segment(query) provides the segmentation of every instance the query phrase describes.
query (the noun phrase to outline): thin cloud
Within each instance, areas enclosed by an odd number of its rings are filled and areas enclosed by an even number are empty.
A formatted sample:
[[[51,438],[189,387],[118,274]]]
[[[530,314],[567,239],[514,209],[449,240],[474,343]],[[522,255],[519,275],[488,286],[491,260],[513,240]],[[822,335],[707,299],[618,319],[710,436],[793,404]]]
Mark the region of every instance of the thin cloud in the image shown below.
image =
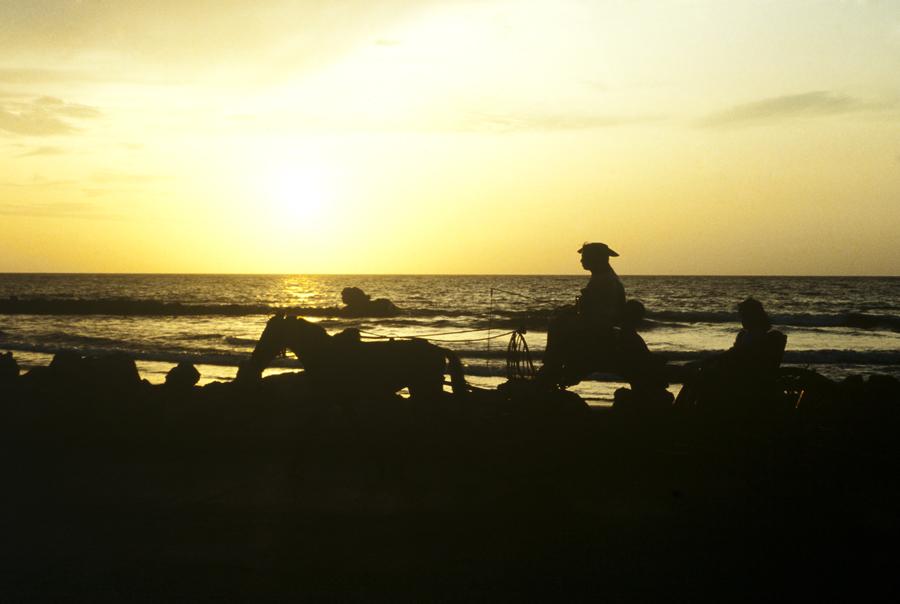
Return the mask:
[[[73,56],[96,53],[111,57],[114,76],[136,77],[126,69],[115,70],[135,63],[165,69],[161,83],[169,83],[176,77],[192,83],[197,75],[223,64],[260,79],[280,78],[286,70],[310,69],[341,56],[361,41],[390,37],[384,34],[395,23],[425,10],[435,0],[383,0],[377,3],[346,1],[328,3],[290,0],[271,0],[261,9],[259,0],[190,1],[180,0],[118,0],[114,2],[61,2],[57,0],[20,0],[4,13],[0,36],[0,45],[7,55],[32,55],[68,60]],[[77,73],[24,70],[5,75],[20,84],[32,84],[52,78],[79,78]],[[109,77],[98,69],[86,75],[89,79]]]
[[[113,189],[104,188],[88,187],[81,190],[85,196],[94,198],[104,196],[116,191]]]
[[[27,69],[0,68],[0,83],[10,89],[21,91],[4,93],[0,90],[0,96],[20,96],[30,88],[35,87],[44,87],[61,84],[85,84],[108,83],[162,86],[179,86],[193,82],[190,78],[182,77],[176,77],[171,74],[155,74],[123,69],[104,68],[95,72],[81,69],[43,69],[37,68]]]
[[[533,112],[488,112],[472,110],[412,118],[407,116],[388,118],[365,118],[347,119],[323,115],[282,112],[273,112],[258,116],[241,116],[242,121],[252,122],[255,130],[310,132],[397,132],[490,133],[500,134],[535,131],[572,131],[619,127],[663,120],[668,118],[661,115],[621,115],[559,114]],[[232,120],[238,123],[233,115]]]
[[[554,114],[501,114],[471,113],[461,124],[460,129],[466,131],[511,132],[524,131],[543,131],[582,130],[604,128],[643,123],[663,119],[661,116],[574,115]]]
[[[20,158],[39,156],[47,156],[64,154],[65,152],[62,148],[53,146],[41,146],[22,153],[16,156]]]
[[[68,103],[56,97],[43,96],[34,100],[34,105],[46,110],[63,116],[79,118],[93,118],[102,116],[100,111],[92,107],[75,103]]]
[[[0,206],[0,215],[35,217],[60,217],[83,218],[112,218],[112,215],[104,211],[100,205],[90,202],[56,202],[36,203],[14,202],[2,202]]]
[[[48,188],[67,187],[77,185],[79,182],[72,180],[51,180],[39,175],[35,175],[30,182],[0,182],[0,187],[21,188],[28,188],[41,187]]]
[[[71,120],[95,119],[103,115],[97,108],[75,103],[69,103],[57,98],[44,96],[30,101],[10,101],[0,102],[0,132],[17,135],[38,136],[66,135],[75,133],[79,130]]]
[[[610,88],[608,84],[604,81],[595,79],[583,79],[580,83],[590,89],[595,91],[604,92],[608,91]]]
[[[898,107],[896,103],[886,102],[870,102],[850,96],[829,91],[812,91],[806,93],[773,97],[734,106],[720,112],[714,113],[700,120],[697,124],[703,127],[723,127],[750,123],[809,117],[821,117],[861,112],[881,112]]]
[[[142,174],[108,171],[97,171],[92,174],[91,181],[102,184],[137,184],[151,182],[159,179],[158,175]]]
[[[13,134],[39,136],[61,135],[70,134],[76,131],[75,127],[59,118],[42,112],[28,111],[17,112],[0,109],[0,131]]]
[[[16,85],[28,84],[26,85],[54,83],[89,82],[96,81],[100,78],[94,74],[81,70],[67,69],[16,68],[0,68],[0,83]]]

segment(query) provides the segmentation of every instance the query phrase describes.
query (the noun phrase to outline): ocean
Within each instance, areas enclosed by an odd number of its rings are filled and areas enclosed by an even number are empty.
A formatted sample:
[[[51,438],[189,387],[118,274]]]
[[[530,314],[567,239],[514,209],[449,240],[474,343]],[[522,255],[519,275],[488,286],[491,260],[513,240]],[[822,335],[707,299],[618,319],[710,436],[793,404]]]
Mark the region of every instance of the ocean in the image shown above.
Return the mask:
[[[0,276],[0,350],[11,350],[23,368],[47,364],[57,350],[74,349],[86,354],[124,352],[136,358],[142,377],[159,384],[173,364],[185,360],[195,364],[201,373],[201,383],[234,378],[237,364],[248,356],[269,315],[283,310],[319,323],[332,333],[351,326],[361,329],[365,337],[424,337],[456,351],[464,362],[468,380],[474,384],[490,388],[506,379],[506,347],[512,330],[521,329],[539,367],[548,321],[554,307],[572,303],[589,276],[259,275],[65,274],[4,274]],[[730,347],[738,330],[736,304],[749,295],[761,300],[777,328],[789,336],[783,364],[809,368],[837,380],[852,374],[889,374],[900,378],[900,277],[755,277],[621,276],[628,297],[643,301],[649,317],[641,333],[651,350],[674,363],[688,362]],[[339,315],[341,289],[350,286],[360,287],[375,298],[388,298],[404,311],[396,318],[344,318]],[[615,376],[596,374],[572,389],[595,404],[607,404],[620,384]],[[270,372],[295,371],[301,366],[292,358],[280,359]]]

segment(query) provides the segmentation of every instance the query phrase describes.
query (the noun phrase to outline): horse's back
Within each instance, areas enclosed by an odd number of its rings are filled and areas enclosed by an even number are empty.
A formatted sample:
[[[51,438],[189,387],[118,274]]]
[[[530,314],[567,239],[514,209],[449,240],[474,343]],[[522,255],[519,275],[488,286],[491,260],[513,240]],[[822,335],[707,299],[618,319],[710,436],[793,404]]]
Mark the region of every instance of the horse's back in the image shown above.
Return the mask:
[[[368,342],[359,343],[359,354],[368,362],[378,366],[396,366],[400,365],[418,368],[432,367],[442,371],[444,366],[444,354],[442,349],[424,340],[417,339],[395,340]]]

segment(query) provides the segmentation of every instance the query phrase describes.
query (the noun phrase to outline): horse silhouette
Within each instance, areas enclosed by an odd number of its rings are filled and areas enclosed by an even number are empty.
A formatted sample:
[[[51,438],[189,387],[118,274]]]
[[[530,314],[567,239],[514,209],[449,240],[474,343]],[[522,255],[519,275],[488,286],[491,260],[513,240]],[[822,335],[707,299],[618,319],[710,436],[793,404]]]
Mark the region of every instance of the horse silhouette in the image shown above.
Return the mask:
[[[331,392],[359,395],[376,395],[393,394],[407,386],[413,399],[434,398],[442,395],[445,372],[449,373],[454,396],[461,396],[468,390],[459,358],[451,351],[420,339],[411,339],[365,342],[360,341],[358,330],[349,329],[332,336],[323,327],[300,318],[276,315],[268,321],[250,358],[239,366],[237,381],[259,380],[262,372],[274,358],[286,350],[291,350],[303,365],[312,386]]]

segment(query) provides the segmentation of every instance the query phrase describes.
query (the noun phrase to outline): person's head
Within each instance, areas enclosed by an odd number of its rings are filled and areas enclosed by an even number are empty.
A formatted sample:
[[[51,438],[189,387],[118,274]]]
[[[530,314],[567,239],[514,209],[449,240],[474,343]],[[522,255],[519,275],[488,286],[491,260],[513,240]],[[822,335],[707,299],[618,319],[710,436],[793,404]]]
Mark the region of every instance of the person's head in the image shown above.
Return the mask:
[[[646,309],[642,302],[632,299],[625,302],[623,309],[622,322],[624,326],[635,327],[639,325],[646,315]]]
[[[612,250],[604,243],[594,242],[596,243],[585,243],[578,251],[581,255],[581,263],[584,268],[592,272],[609,266],[609,258],[619,256],[619,254]]]
[[[751,297],[749,297],[736,306],[744,329],[755,331],[768,331],[771,327],[771,322],[768,315],[759,301]]]
[[[347,287],[343,289],[341,294],[342,300],[346,305],[351,306],[368,303],[371,297],[358,287]]]

